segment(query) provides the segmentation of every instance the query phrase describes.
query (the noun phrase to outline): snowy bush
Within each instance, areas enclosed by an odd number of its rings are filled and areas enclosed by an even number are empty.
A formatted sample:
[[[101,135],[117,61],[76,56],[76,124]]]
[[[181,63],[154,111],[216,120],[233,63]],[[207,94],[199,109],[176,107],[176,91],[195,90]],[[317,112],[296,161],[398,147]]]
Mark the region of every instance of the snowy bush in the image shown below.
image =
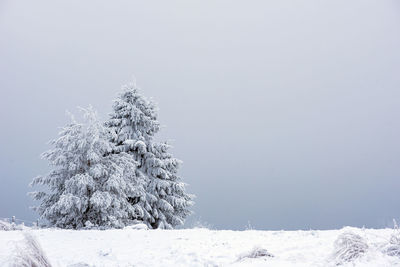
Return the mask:
[[[44,252],[37,240],[30,234],[25,232],[24,235],[24,239],[21,244],[18,244],[16,248],[15,254],[12,260],[12,266],[19,267],[52,267]]]
[[[394,231],[390,238],[389,243],[385,246],[384,247],[383,252],[388,255],[390,256],[399,257],[400,259],[400,235],[399,228],[395,219],[393,219],[394,229]]]
[[[50,190],[30,193],[34,199],[42,202],[35,208],[43,219],[47,220],[51,226],[76,229],[81,228],[120,228],[143,216],[144,211],[145,186],[142,174],[137,171],[137,163],[132,156],[124,152],[116,153],[110,153],[116,149],[110,141],[110,132],[98,121],[96,113],[90,106],[88,109],[83,109],[85,123],[78,123],[72,116],[72,122],[62,129],[57,139],[51,141],[52,149],[42,154],[43,158],[49,161],[53,169],[48,175],[36,177],[30,185],[47,186]]]
[[[22,230],[29,228],[27,227],[23,224],[21,224],[9,223],[8,221],[4,220],[0,220],[0,231],[5,231]]]
[[[8,231],[15,230],[14,227],[15,229],[15,225],[13,225],[10,223],[6,221],[2,220],[0,220],[0,230],[3,231]]]
[[[333,261],[337,264],[335,265],[340,265],[345,263],[350,262],[362,256],[368,250],[368,246],[365,240],[359,235],[355,234],[351,232],[345,232],[338,236],[337,240],[335,241],[334,246]]]
[[[390,256],[400,257],[400,235],[399,233],[395,233],[393,234],[392,234],[388,244],[384,249],[384,253]]]
[[[242,260],[246,258],[252,258],[269,257],[275,257],[265,249],[258,246],[255,246],[251,251],[244,253],[239,256],[238,260]]]
[[[152,228],[165,228],[169,229],[183,224],[186,217],[190,214],[189,207],[193,204],[192,200],[193,196],[185,192],[185,185],[177,174],[181,161],[175,158],[168,152],[170,145],[165,142],[158,142],[154,141],[153,137],[160,129],[160,124],[157,119],[157,106],[151,101],[142,96],[134,83],[124,87],[123,91],[114,102],[113,111],[110,118],[105,124],[112,131],[112,136],[111,141],[116,145],[113,153],[117,153],[125,152],[132,156],[138,163],[139,172],[143,175],[146,185],[146,195],[143,199],[143,211],[142,221]]]

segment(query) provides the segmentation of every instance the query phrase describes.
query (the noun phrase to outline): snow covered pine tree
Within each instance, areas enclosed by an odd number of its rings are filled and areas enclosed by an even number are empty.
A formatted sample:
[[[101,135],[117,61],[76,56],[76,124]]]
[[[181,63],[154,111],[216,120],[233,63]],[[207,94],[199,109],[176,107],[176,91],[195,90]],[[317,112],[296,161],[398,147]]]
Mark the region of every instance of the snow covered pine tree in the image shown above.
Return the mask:
[[[177,174],[181,161],[173,157],[168,151],[170,145],[165,142],[156,142],[153,137],[160,129],[160,125],[157,119],[157,108],[155,104],[140,94],[135,84],[124,85],[123,91],[114,102],[113,109],[110,119],[105,124],[110,128],[113,135],[112,140],[117,148],[114,153],[126,152],[132,155],[134,159],[139,163],[138,168],[145,178],[146,184],[146,194],[143,207],[144,211],[144,215],[142,219],[149,227],[156,228],[170,229],[176,226],[183,224],[186,217],[190,214],[189,207],[194,204],[192,200],[194,196],[185,192],[185,185]]]
[[[90,107],[83,110],[85,120],[85,124],[77,123],[71,115],[72,122],[62,129],[58,139],[49,142],[54,148],[42,154],[43,158],[48,160],[54,168],[48,175],[36,177],[31,184],[47,186],[51,190],[31,193],[34,199],[41,201],[40,205],[35,208],[43,219],[47,220],[51,226],[76,229],[93,226],[104,228],[119,228],[132,223],[135,220],[143,217],[144,212],[140,203],[132,200],[143,199],[145,194],[144,188],[145,184],[144,178],[137,169],[137,164],[131,155],[124,152],[118,153],[109,153],[116,150],[110,140],[110,132],[103,124],[97,120],[96,112]]]

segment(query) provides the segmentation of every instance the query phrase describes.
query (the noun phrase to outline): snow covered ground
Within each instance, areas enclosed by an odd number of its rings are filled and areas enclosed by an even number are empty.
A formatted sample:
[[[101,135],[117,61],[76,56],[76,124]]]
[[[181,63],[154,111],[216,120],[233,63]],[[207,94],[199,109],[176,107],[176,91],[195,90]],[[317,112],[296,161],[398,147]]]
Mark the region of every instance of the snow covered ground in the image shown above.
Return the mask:
[[[340,234],[350,231],[361,236],[369,246],[367,250],[361,257],[346,265],[351,266],[389,266],[400,265],[400,258],[393,256],[389,256],[382,252],[389,243],[391,236],[395,231],[391,229],[382,229],[378,230],[351,228],[347,227],[339,230],[317,231],[259,231],[255,230],[235,231],[197,229],[175,230],[136,230],[132,229],[116,230],[83,230],[79,231],[51,229],[28,230],[37,240],[46,254],[52,266],[189,266],[333,266],[332,254],[334,250],[334,242]],[[23,231],[0,231],[0,266],[11,266],[13,262],[16,248],[22,244],[24,239]],[[258,247],[266,250],[274,256],[263,256],[252,258],[247,257]]]

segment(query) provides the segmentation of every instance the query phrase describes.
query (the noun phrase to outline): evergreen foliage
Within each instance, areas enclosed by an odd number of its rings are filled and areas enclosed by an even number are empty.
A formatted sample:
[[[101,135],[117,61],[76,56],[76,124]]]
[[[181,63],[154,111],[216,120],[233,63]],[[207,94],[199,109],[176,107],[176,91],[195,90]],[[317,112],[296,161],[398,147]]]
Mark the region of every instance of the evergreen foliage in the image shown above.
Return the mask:
[[[141,95],[135,84],[128,84],[123,90],[119,97],[114,101],[113,112],[105,125],[111,129],[112,135],[111,140],[115,145],[114,153],[127,152],[138,162],[138,168],[145,178],[146,188],[146,195],[143,207],[144,211],[142,221],[153,228],[164,228],[169,229],[184,223],[185,218],[190,214],[189,207],[193,204],[192,200],[193,196],[185,192],[185,185],[178,175],[178,171],[181,161],[175,158],[168,152],[170,145],[166,142],[156,142],[153,137],[160,131],[160,124],[157,119],[157,107],[154,103]]]

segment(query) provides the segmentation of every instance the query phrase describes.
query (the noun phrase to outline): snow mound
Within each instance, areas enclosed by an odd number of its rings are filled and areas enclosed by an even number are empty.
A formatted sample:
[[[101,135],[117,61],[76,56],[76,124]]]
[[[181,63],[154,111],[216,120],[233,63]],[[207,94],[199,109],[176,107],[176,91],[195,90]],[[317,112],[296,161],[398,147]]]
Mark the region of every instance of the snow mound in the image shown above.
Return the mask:
[[[365,240],[360,235],[349,232],[345,232],[338,236],[334,244],[335,249],[333,255],[334,262],[338,265],[344,264],[348,262],[351,262],[360,257],[367,252],[368,246]]]
[[[247,258],[253,258],[270,257],[275,257],[265,249],[258,246],[255,246],[251,251],[241,254],[238,259],[239,261],[244,259]]]
[[[141,230],[149,230],[149,228],[146,224],[140,223],[132,225],[129,226],[127,226],[123,229]]]

